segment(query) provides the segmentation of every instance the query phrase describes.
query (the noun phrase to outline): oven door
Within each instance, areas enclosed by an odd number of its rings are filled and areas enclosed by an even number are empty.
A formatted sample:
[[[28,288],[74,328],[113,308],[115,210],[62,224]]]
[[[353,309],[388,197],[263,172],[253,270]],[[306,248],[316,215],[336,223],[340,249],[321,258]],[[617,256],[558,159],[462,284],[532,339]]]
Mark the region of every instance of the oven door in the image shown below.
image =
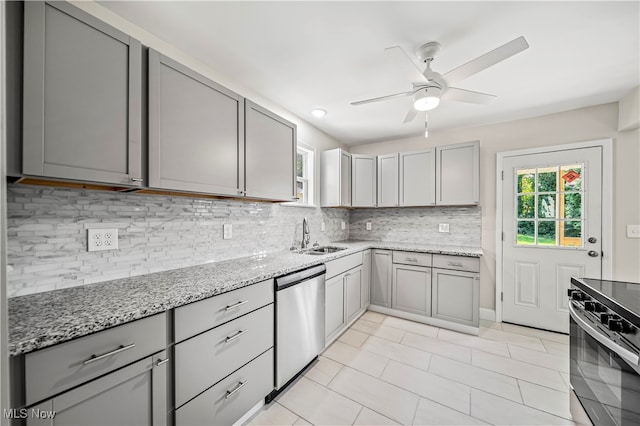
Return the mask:
[[[579,307],[570,303],[570,382],[575,393],[593,424],[599,426],[604,425],[621,426],[640,425],[640,369],[638,365],[638,353],[637,349],[616,338],[593,317],[584,313]]]

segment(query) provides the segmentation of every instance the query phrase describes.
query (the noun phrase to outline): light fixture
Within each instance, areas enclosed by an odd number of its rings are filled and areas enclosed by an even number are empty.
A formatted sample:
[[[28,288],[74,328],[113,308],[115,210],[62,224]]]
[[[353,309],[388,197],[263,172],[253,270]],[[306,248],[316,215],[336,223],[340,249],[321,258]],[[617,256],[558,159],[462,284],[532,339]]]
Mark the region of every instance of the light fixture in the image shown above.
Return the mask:
[[[319,108],[318,108],[311,110],[312,115],[313,115],[318,118],[320,118],[324,117],[327,113],[327,111]]]
[[[439,87],[431,86],[423,90],[418,91],[414,96],[414,108],[419,111],[427,111],[436,108],[440,102],[441,90]]]

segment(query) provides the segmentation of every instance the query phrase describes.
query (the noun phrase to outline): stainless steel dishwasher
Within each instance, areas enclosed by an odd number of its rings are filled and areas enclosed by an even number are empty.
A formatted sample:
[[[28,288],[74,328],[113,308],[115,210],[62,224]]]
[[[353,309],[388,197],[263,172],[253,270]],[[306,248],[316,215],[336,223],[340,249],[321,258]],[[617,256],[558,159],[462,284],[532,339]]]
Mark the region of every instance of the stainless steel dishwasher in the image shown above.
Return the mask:
[[[276,320],[275,343],[276,362],[275,371],[275,391],[266,399],[269,401],[282,390],[308,365],[315,360],[324,347],[325,331],[325,280],[326,266],[322,264],[289,274],[275,279]]]

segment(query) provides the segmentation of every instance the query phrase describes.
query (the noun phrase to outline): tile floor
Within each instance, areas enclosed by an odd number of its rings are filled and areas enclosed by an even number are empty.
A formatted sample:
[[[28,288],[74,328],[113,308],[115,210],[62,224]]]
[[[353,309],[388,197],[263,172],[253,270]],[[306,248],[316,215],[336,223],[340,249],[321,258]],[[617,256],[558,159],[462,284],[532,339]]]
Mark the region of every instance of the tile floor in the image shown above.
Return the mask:
[[[312,367],[273,402],[261,410],[248,423],[252,425],[394,425],[473,425],[478,424],[541,425],[574,424],[569,409],[568,378],[568,336],[518,326],[483,321],[479,336],[472,336],[371,312],[367,312],[323,353]]]

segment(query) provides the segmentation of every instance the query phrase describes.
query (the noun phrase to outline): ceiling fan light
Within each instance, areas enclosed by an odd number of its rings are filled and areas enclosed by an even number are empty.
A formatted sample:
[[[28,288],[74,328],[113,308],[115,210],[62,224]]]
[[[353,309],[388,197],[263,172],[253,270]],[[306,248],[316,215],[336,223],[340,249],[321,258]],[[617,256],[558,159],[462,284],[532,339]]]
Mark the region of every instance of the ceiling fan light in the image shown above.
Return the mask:
[[[320,118],[324,117],[327,113],[327,111],[319,108],[318,108],[311,110],[312,115],[313,115],[318,118]]]
[[[441,89],[434,87],[428,87],[426,90],[417,92],[414,98],[414,108],[419,111],[427,111],[435,108],[439,105],[440,101]]]

